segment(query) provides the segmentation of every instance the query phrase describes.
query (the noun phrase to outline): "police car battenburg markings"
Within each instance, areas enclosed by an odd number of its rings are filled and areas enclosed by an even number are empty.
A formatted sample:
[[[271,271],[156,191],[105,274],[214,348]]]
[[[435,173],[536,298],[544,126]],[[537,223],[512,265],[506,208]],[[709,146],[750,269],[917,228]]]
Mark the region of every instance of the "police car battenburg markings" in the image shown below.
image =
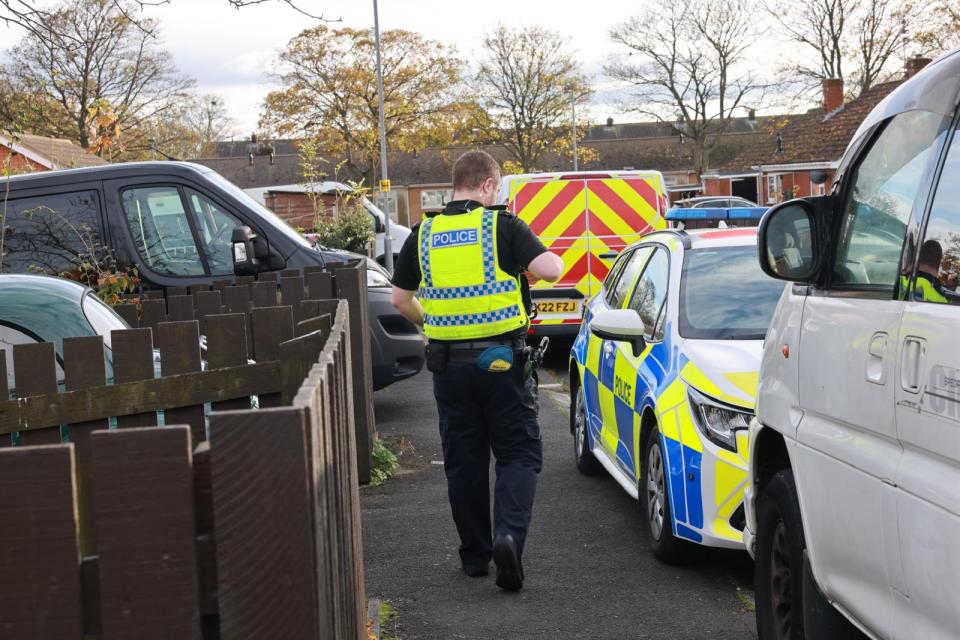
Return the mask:
[[[431,247],[435,249],[471,245],[478,243],[478,230],[474,228],[439,232],[432,235],[431,242]]]

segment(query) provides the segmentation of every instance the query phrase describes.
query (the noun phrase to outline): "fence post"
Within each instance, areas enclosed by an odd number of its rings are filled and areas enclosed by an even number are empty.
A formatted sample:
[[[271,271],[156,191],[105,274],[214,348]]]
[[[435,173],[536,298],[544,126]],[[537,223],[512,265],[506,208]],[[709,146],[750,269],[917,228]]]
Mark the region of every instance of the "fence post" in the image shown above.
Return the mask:
[[[5,637],[20,640],[76,640],[82,637],[82,617],[80,583],[80,561],[77,542],[73,446],[65,445],[7,448],[0,450],[0,537],[0,565],[3,577],[0,581],[0,629]]]
[[[370,342],[368,300],[365,275],[365,263],[361,262],[353,266],[334,269],[339,298],[348,300],[350,312],[350,347],[353,376],[353,399],[357,449],[359,482],[366,484],[370,481],[372,448],[375,438],[375,422],[372,391],[373,387],[372,368],[372,350]]]
[[[233,640],[261,640],[266,637],[317,639],[317,586],[304,413],[302,409],[286,407],[253,411],[215,412],[211,414],[210,466],[213,498],[221,630],[221,637]]]

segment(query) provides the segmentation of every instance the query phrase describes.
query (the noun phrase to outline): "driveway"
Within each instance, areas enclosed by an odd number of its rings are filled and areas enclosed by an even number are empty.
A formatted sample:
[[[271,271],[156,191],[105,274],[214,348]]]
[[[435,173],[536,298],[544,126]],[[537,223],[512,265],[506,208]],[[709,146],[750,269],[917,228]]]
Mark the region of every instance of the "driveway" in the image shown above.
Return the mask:
[[[388,601],[398,613],[387,633],[401,640],[486,639],[748,639],[756,637],[752,609],[752,565],[746,553],[711,550],[695,563],[675,568],[653,559],[635,502],[608,476],[590,478],[580,475],[574,465],[565,394],[557,380],[558,366],[551,362],[541,384],[541,423],[544,440],[545,460],[524,561],[527,582],[519,594],[501,592],[494,584],[493,567],[489,578],[470,579],[461,573],[457,554],[458,538],[449,513],[430,374],[426,372],[375,394],[377,424],[381,437],[404,448],[402,470],[383,487],[362,489],[362,497],[367,596]],[[551,361],[564,359],[555,353]]]

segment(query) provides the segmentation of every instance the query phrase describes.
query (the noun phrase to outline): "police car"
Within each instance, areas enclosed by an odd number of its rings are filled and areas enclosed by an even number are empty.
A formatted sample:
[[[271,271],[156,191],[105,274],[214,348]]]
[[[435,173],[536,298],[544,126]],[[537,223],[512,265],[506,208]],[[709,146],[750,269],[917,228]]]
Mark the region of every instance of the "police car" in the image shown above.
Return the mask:
[[[621,252],[599,292],[585,308],[584,319],[570,355],[571,423],[577,466],[586,476],[608,471],[629,494],[639,500],[654,554],[665,562],[677,562],[693,549],[692,543],[741,549],[744,524],[743,491],[747,476],[747,429],[754,410],[762,343],[770,319],[784,286],[763,273],[757,263],[757,232],[755,228],[729,228],[688,232],[673,229],[651,233]],[[668,216],[681,221],[688,214],[702,220],[703,211],[675,209]],[[727,210],[714,210],[712,215],[727,218]],[[757,209],[751,214],[758,218],[765,210]]]

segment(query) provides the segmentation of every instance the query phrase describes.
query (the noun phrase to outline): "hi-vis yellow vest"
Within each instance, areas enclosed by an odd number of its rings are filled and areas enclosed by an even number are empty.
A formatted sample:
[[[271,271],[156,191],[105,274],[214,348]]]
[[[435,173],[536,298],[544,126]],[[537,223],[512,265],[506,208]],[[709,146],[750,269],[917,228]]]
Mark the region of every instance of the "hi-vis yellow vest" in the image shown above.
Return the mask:
[[[518,279],[501,270],[498,263],[496,242],[497,212],[478,208],[467,213],[452,215],[438,215],[424,219],[419,230],[419,258],[422,275],[418,297],[424,309],[424,333],[430,338],[440,340],[464,340],[488,338],[525,327],[528,323]]]

